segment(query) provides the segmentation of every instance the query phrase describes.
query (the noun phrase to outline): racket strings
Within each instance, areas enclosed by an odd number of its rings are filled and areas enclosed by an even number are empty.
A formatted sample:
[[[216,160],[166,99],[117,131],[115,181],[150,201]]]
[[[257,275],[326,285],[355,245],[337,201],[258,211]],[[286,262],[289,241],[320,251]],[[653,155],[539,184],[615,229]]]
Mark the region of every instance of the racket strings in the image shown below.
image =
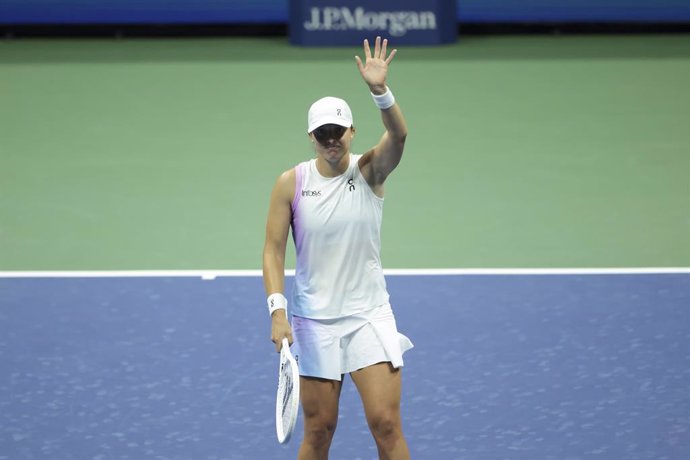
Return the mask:
[[[283,348],[281,351],[281,355],[276,403],[276,426],[278,441],[282,444],[286,443],[290,438],[295,425],[299,408],[299,399],[300,387],[298,367],[296,360],[292,356],[287,339],[283,339]]]
[[[290,361],[287,361],[281,364],[281,379],[279,379],[279,392],[281,396],[281,415],[284,433],[288,431],[290,427],[292,415],[291,410],[293,406],[294,392],[294,382],[292,376],[292,367]]]

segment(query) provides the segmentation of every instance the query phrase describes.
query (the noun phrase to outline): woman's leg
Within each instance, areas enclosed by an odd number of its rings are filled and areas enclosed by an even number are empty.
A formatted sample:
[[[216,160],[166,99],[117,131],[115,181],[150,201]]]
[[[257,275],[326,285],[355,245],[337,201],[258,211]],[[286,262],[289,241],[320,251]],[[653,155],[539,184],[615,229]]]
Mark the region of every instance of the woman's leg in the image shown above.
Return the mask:
[[[410,460],[409,451],[403,435],[400,410],[401,390],[401,370],[393,368],[389,362],[376,364],[351,373],[351,377],[356,385],[363,403],[368,424],[377,446],[380,459],[393,460]]]
[[[328,453],[337,424],[339,400],[342,387],[342,381],[324,379],[308,377],[300,377],[300,396],[304,419],[304,438],[299,450],[298,460],[324,460],[328,458]]]

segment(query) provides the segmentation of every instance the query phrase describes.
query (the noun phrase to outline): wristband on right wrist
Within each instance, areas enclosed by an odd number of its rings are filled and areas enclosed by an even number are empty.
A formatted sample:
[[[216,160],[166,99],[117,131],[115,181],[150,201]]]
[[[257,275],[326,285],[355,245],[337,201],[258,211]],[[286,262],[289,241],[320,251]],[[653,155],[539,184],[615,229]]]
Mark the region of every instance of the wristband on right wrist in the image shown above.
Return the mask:
[[[269,317],[277,310],[282,309],[287,311],[287,300],[282,293],[275,293],[270,295],[267,299],[267,303],[269,312]]]

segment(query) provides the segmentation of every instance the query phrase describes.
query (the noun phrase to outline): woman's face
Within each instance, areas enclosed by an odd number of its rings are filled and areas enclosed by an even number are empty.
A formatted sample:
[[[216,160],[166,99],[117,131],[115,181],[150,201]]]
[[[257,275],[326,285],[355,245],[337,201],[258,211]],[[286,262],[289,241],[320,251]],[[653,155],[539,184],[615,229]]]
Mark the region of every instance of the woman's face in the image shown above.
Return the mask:
[[[337,163],[345,155],[349,153],[354,133],[354,127],[346,128],[338,125],[329,124],[318,127],[309,134],[314,144],[317,153],[330,163]]]

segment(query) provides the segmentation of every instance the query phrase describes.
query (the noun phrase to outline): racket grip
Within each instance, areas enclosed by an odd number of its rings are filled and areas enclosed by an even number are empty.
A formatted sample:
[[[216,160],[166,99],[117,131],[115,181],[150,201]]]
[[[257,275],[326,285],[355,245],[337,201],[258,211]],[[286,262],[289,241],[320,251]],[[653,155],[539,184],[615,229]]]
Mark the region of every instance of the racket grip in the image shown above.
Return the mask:
[[[283,338],[282,341],[282,347],[289,349],[289,342],[287,338]]]

